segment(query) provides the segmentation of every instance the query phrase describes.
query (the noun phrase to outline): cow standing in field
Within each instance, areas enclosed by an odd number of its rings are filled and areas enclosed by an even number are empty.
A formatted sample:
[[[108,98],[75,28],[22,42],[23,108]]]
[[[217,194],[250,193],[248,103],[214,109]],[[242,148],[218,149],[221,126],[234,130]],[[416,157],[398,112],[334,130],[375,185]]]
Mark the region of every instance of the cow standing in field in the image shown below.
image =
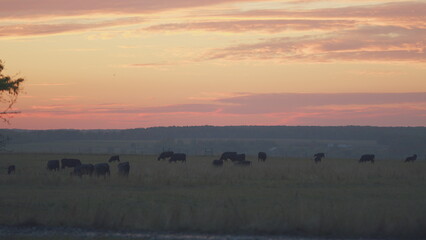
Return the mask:
[[[119,175],[124,176],[128,176],[129,174],[130,169],[130,165],[129,162],[122,162],[117,165]]]
[[[238,154],[234,155],[231,159],[232,162],[241,162],[246,161],[246,155],[244,154]]]
[[[93,173],[95,168],[93,164],[82,164],[80,165],[75,167],[73,172],[70,174],[73,175],[81,177],[84,175],[87,175],[92,176]]]
[[[52,171],[59,171],[60,165],[60,164],[59,160],[49,160],[47,163],[47,170]]]
[[[412,155],[414,156],[410,156],[405,159],[405,162],[414,162],[417,158],[417,154]]]
[[[14,174],[16,169],[15,165],[12,165],[8,166],[7,170],[8,168],[8,173],[9,175],[13,173]]]
[[[114,155],[113,157],[112,155],[108,161],[109,163],[110,161],[110,163],[115,161],[120,162],[120,158],[119,155]]]
[[[317,163],[321,162],[322,158],[325,158],[325,154],[323,153],[318,153],[314,154],[314,159],[315,163]]]
[[[267,157],[267,154],[264,152],[259,152],[258,155],[258,161],[260,161],[265,162]]]
[[[78,159],[71,159],[63,158],[65,159],[61,159],[61,168],[63,169],[67,167],[69,167],[73,168],[77,166],[81,165],[81,161]]]
[[[174,152],[172,151],[167,151],[163,152],[159,155],[157,159],[158,161],[160,160],[164,160],[168,158],[171,158],[173,156]]]
[[[182,153],[175,153],[170,157],[169,162],[169,163],[174,162],[180,161],[182,162],[186,162],[186,154]]]
[[[217,159],[212,161],[212,165],[216,167],[220,167],[223,166],[223,160]]]
[[[222,154],[219,160],[226,160],[224,161],[231,160],[235,157],[236,154],[237,156],[237,152],[226,152],[222,153]]]
[[[363,154],[359,160],[360,163],[365,162],[371,161],[369,162],[374,163],[374,161],[375,155],[373,154],[364,154],[364,156]]]
[[[99,163],[94,165],[94,172],[96,177],[102,176],[106,177],[107,175],[110,176],[110,168],[108,163]]]

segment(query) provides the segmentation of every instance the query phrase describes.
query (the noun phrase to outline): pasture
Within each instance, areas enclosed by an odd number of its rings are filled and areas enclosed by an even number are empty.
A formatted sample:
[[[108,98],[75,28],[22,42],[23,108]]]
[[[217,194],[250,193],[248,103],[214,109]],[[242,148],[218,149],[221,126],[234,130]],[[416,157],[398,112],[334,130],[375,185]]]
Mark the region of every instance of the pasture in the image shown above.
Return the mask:
[[[252,162],[251,166],[235,166],[229,161],[221,167],[212,167],[213,157],[188,156],[187,163],[169,163],[165,161],[157,161],[157,156],[120,155],[121,162],[129,161],[131,166],[129,177],[118,176],[117,163],[111,163],[111,177],[70,177],[70,168],[56,172],[46,171],[47,160],[66,158],[78,158],[84,163],[108,162],[110,155],[20,154],[2,154],[0,156],[0,167],[6,167],[9,163],[17,166],[15,175],[7,175],[4,169],[0,174],[0,225],[19,226],[30,226],[75,227],[101,229],[213,233],[218,234],[277,234],[331,237],[363,237],[426,238],[426,162],[405,163],[401,160],[379,160],[374,163],[360,163],[356,160],[326,159],[316,165],[312,159],[268,158],[265,163],[257,161],[257,156],[248,157]]]

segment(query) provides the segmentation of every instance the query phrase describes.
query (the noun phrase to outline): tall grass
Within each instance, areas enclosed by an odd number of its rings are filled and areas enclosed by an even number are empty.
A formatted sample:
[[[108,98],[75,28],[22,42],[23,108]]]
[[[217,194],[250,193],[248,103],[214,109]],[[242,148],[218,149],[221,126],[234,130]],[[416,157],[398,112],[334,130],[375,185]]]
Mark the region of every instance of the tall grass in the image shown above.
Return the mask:
[[[87,163],[107,162],[108,155],[89,155],[3,154],[0,161],[0,166],[12,163],[17,166],[16,175],[7,176],[4,171],[0,174],[0,225],[31,225],[62,226],[136,230],[223,233],[301,234],[321,236],[382,237],[426,237],[426,163],[421,161],[409,164],[398,161],[383,161],[372,164],[360,164],[354,160],[325,159],[318,165],[307,159],[268,159],[266,163],[253,162],[251,167],[239,167],[227,162],[221,169],[211,166],[211,157],[190,157],[186,164],[157,161],[155,156],[121,156],[122,161],[129,161],[131,165],[129,178],[118,176],[115,162],[111,165],[113,174],[108,178],[70,177],[70,169],[57,172],[48,172],[45,168],[47,160],[68,157],[76,157]]]

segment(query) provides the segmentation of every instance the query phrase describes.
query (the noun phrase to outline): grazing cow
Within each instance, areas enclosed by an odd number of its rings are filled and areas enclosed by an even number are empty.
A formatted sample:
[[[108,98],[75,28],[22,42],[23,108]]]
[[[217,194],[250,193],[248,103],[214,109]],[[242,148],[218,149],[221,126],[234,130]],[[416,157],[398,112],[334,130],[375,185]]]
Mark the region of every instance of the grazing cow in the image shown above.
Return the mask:
[[[371,161],[369,162],[374,163],[374,161],[375,155],[373,154],[364,154],[364,156],[363,154],[359,160],[360,163],[365,162]]]
[[[170,157],[169,162],[169,163],[174,162],[180,161],[182,162],[186,162],[186,154],[182,153],[175,153]]]
[[[119,155],[113,155],[115,156],[111,156],[109,160],[108,161],[108,162],[112,162],[115,161],[120,162],[120,158]]]
[[[234,162],[234,165],[239,166],[249,166],[251,165],[251,161],[243,160],[244,161],[240,161]]]
[[[157,159],[158,160],[164,160],[168,158],[171,158],[174,153],[173,151],[164,151],[166,152],[162,152]]]
[[[59,171],[60,165],[60,164],[59,160],[49,160],[47,163],[47,170],[54,171]]]
[[[314,159],[315,163],[321,162],[322,158],[325,158],[325,154],[323,153],[317,153],[315,154],[314,155]]]
[[[258,161],[262,161],[265,162],[267,157],[267,154],[264,152],[259,152],[258,155]]]
[[[80,165],[75,167],[73,172],[70,174],[73,175],[81,177],[84,175],[87,175],[92,176],[92,175],[94,171],[94,165],[92,164],[82,164]]]
[[[232,163],[233,162],[241,162],[245,161],[246,157],[246,155],[244,154],[237,154],[235,155],[231,158]]]
[[[222,153],[222,154],[219,160],[223,160],[227,161],[228,160],[232,160],[233,156],[234,158],[236,154],[237,156],[237,152],[226,152]]]
[[[108,163],[99,163],[94,165],[94,172],[96,177],[103,176],[105,177],[110,175],[110,168]]]
[[[223,166],[223,160],[218,159],[220,160],[215,159],[217,160],[213,160],[212,165],[216,167],[220,167]]]
[[[15,165],[12,165],[8,166],[8,174],[11,175],[9,174],[15,173],[16,168]]]
[[[119,175],[124,176],[128,176],[129,174],[130,169],[130,165],[129,162],[122,162],[117,165]]]
[[[65,159],[61,159],[61,168],[64,169],[66,167],[71,167],[71,168],[81,165],[81,161],[78,159],[71,159],[63,158]]]
[[[417,154],[412,155],[414,156],[410,156],[405,159],[405,162],[414,162],[417,158]]]

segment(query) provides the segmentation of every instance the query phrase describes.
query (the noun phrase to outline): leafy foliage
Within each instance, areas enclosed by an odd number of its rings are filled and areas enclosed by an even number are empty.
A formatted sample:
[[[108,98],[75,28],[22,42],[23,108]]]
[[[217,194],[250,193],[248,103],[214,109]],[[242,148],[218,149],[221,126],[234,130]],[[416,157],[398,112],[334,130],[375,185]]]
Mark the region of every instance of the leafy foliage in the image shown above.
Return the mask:
[[[16,102],[18,96],[22,90],[22,84],[25,80],[23,78],[19,78],[15,79],[16,78],[6,75],[5,76],[2,72],[4,69],[4,65],[2,61],[0,59],[0,103],[5,104],[6,106],[4,110],[0,112],[0,118],[7,122],[8,122],[6,117],[5,119],[5,115],[12,114],[18,112],[9,111],[13,108],[12,107]]]

